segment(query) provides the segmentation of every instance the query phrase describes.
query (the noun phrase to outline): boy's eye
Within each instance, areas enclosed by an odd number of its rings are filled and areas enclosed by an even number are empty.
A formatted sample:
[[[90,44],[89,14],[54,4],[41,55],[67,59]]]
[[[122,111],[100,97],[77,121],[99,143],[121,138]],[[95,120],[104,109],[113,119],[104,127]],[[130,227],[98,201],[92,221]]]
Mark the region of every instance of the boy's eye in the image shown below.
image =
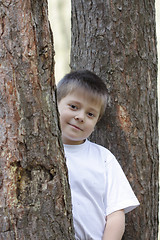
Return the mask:
[[[94,117],[94,114],[90,112],[88,114],[89,117]]]
[[[76,110],[77,108],[75,105],[71,104],[70,105],[71,109]]]

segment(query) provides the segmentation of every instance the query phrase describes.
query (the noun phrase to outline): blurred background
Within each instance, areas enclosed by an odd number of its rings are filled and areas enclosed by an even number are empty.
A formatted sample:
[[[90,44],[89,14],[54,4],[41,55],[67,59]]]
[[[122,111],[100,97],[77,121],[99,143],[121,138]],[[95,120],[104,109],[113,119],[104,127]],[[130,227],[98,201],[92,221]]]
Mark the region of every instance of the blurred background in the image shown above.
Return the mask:
[[[64,75],[70,71],[69,62],[70,64],[70,59],[71,29],[71,0],[48,0],[49,16],[49,18],[51,26],[53,33],[54,42],[55,56],[55,77],[57,83]]]
[[[70,48],[71,40],[70,42],[71,34],[71,0],[48,0],[49,16],[49,18],[54,37],[55,60],[55,78],[57,83],[64,75],[70,71],[70,65],[69,67],[70,59]],[[160,0],[155,0],[156,14],[156,25],[157,37],[157,41],[158,59],[160,59],[160,4]],[[158,62],[158,79],[157,79],[159,99],[159,114],[160,112],[160,60]],[[160,121],[159,123],[159,130],[160,130]],[[159,143],[159,150],[160,148],[160,141]],[[159,240],[160,240],[160,236],[159,235]],[[159,135],[160,135],[160,131],[159,131]]]

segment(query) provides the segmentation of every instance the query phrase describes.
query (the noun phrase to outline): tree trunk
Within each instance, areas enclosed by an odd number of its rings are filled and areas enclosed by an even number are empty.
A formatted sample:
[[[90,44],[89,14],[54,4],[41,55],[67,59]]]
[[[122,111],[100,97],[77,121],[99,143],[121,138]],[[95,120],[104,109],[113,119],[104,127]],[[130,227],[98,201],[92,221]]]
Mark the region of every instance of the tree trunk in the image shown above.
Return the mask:
[[[27,239],[40,240],[49,239],[58,240],[67,239],[69,240],[74,239],[71,213],[70,192],[67,176],[67,172],[61,143],[54,89],[54,54],[51,30],[48,20],[47,0],[2,1],[0,3],[0,111],[0,240]]]
[[[72,35],[71,66],[72,70],[83,68],[93,71],[99,75],[106,83],[110,96],[106,113],[104,117],[97,127],[92,136],[92,140],[109,148],[118,159],[141,204],[137,209],[127,215],[126,224],[126,230],[123,239],[130,240],[157,239],[158,233],[158,141],[157,84],[157,59],[155,29],[155,4],[154,0],[148,1],[111,1],[103,0],[83,1],[72,1]]]

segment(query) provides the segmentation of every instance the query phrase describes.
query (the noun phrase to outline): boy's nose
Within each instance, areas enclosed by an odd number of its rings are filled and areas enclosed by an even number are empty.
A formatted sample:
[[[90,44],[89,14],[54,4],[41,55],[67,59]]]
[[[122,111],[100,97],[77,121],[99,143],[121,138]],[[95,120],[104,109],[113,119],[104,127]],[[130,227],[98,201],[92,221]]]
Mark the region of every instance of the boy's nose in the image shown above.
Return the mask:
[[[74,118],[76,119],[74,120],[77,120],[81,122],[84,122],[84,116],[85,118],[84,112],[80,112],[76,114]]]

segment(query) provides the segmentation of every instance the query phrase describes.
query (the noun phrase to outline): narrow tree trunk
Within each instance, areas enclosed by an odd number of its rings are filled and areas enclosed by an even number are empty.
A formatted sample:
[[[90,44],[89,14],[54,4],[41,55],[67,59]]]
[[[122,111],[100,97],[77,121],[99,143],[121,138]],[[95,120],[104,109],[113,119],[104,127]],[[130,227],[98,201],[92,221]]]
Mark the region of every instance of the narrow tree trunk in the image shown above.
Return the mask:
[[[155,25],[155,11],[154,0],[148,1],[111,1],[103,0],[83,1],[72,1],[72,37],[71,66],[72,70],[86,68],[98,74],[105,81],[110,94],[110,98],[105,116],[99,124],[96,130],[92,136],[92,140],[105,146],[111,150],[117,158],[122,166],[141,204],[137,209],[127,215],[124,239],[131,240],[157,239],[158,233],[158,145],[157,80],[157,61],[156,48]]]
[[[73,228],[72,223],[70,197],[70,191],[67,178],[67,171],[62,150],[58,121],[57,110],[55,99],[54,86],[54,55],[52,37],[47,14],[47,0],[28,0],[20,1],[16,1],[0,1],[0,109],[0,240],[5,240],[16,239],[20,240],[27,239],[40,240],[49,239],[58,240],[67,239],[69,240],[74,239],[72,235]]]

